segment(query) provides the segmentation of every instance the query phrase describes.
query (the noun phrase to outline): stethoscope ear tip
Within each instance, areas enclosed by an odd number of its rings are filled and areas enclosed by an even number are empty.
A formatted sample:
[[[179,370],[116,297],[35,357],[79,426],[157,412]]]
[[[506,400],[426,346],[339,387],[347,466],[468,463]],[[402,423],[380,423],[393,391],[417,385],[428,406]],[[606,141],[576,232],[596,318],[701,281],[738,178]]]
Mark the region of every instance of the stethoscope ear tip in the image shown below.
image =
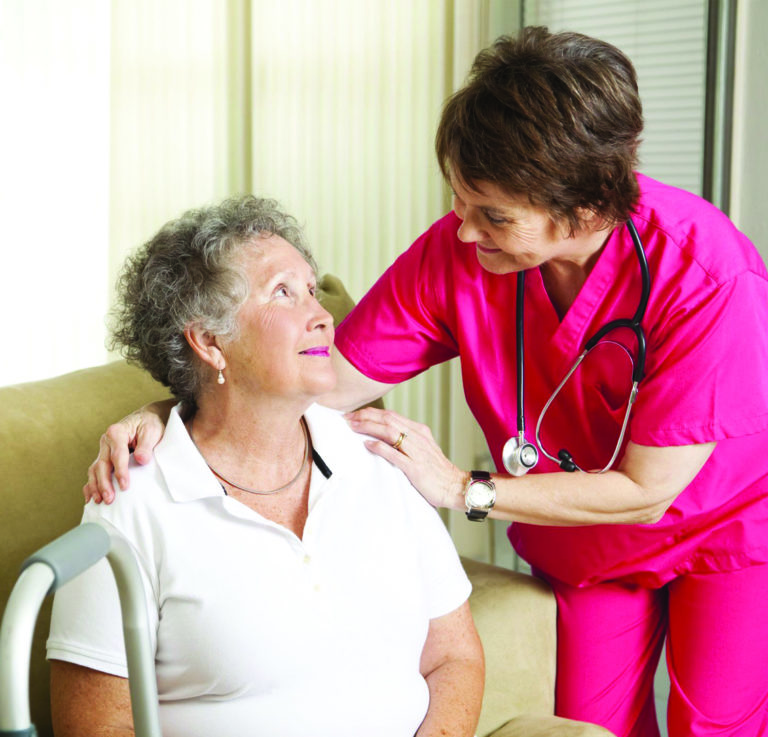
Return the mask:
[[[558,453],[558,458],[560,461],[560,468],[567,472],[573,472],[577,470],[577,466],[573,460],[571,455],[566,449],[561,449]]]

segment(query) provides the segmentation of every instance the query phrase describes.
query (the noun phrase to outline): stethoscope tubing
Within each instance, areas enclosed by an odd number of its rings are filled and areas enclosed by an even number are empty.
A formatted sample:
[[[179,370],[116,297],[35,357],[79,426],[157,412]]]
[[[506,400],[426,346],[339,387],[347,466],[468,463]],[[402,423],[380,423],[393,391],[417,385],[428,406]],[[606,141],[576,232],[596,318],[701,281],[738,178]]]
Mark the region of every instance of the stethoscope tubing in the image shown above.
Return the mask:
[[[651,286],[650,273],[644,249],[638,233],[633,221],[630,217],[626,222],[640,266],[642,283],[641,288],[641,294],[636,311],[631,319],[621,318],[608,322],[597,331],[585,344],[585,350],[589,351],[607,334],[617,329],[626,328],[634,332],[637,342],[637,359],[634,364],[633,377],[633,382],[639,383],[644,375],[646,352],[646,337],[641,324],[646,312]]]
[[[525,428],[525,420],[523,411],[524,405],[524,329],[520,326],[524,325],[524,301],[525,270],[520,270],[517,275],[516,314],[517,327],[516,334],[516,363],[517,385],[517,429],[519,438],[524,438]]]
[[[609,470],[615,462],[621,448],[628,424],[630,413],[638,392],[638,381],[633,381],[632,387],[625,412],[618,440],[611,458],[602,469],[594,470],[588,470],[581,468],[567,451],[560,451],[566,453],[566,457],[556,457],[548,452],[540,438],[540,430],[543,419],[550,406],[567,382],[577,369],[592,348],[583,351],[544,405],[537,421],[535,432],[535,442],[545,457],[561,466],[565,470],[577,470],[590,473],[603,473]],[[573,468],[565,469],[564,461],[573,464]]]
[[[538,418],[535,433],[536,444],[544,456],[557,463],[566,471],[584,470],[574,462],[569,452],[562,449],[556,458],[544,448],[540,438],[540,428],[545,415],[554,400],[589,352],[607,335],[616,329],[625,328],[632,330],[637,340],[637,361],[631,361],[633,365],[632,378],[633,382],[618,441],[610,460],[604,468],[589,472],[602,473],[612,468],[621,449],[628,424],[631,409],[637,397],[639,384],[644,376],[647,345],[646,337],[642,325],[646,312],[651,289],[650,271],[644,249],[634,222],[630,217],[626,222],[640,267],[642,284],[637,308],[632,318],[621,318],[608,322],[586,341],[582,352],[545,404]],[[520,271],[517,276],[516,315],[517,422],[517,447],[525,446],[524,393],[524,293],[525,271]],[[505,466],[511,472],[505,458]]]

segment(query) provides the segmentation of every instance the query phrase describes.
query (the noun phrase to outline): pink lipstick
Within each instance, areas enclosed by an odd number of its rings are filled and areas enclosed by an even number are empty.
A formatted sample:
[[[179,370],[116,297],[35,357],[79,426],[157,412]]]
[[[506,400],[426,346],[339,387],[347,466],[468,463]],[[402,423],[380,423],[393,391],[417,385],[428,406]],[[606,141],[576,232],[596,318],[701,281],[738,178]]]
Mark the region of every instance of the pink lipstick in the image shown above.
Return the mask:
[[[304,355],[314,356],[329,357],[330,351],[328,346],[318,346],[299,352]]]

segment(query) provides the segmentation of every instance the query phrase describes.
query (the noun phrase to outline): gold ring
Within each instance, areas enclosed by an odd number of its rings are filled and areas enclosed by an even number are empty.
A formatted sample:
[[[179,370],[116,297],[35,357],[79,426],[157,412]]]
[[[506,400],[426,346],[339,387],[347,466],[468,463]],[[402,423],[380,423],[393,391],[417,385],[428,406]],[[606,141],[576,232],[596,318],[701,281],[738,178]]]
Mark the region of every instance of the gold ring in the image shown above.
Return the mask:
[[[393,449],[399,450],[406,436],[406,433],[402,432],[401,431],[397,439],[392,445]]]

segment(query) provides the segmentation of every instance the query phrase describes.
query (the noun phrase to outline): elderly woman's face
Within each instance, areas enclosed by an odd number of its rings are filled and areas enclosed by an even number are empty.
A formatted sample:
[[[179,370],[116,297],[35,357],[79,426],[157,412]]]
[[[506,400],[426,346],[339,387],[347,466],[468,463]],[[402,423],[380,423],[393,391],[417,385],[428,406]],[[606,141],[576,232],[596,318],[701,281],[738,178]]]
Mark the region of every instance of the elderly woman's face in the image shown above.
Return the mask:
[[[564,227],[554,222],[545,209],[533,205],[524,198],[511,196],[492,183],[484,182],[477,183],[478,190],[470,189],[455,176],[450,179],[453,191],[453,211],[463,221],[457,232],[460,240],[475,247],[478,260],[482,267],[492,273],[503,274],[536,267],[552,259],[576,259],[583,255],[579,239],[569,238]]]
[[[333,318],[315,298],[316,276],[312,268],[294,247],[277,235],[266,238],[259,238],[243,253],[242,264],[249,278],[250,294],[237,316],[240,337],[224,347],[227,381],[248,392],[288,399],[311,400],[333,389],[336,379],[330,356],[334,337]]]

